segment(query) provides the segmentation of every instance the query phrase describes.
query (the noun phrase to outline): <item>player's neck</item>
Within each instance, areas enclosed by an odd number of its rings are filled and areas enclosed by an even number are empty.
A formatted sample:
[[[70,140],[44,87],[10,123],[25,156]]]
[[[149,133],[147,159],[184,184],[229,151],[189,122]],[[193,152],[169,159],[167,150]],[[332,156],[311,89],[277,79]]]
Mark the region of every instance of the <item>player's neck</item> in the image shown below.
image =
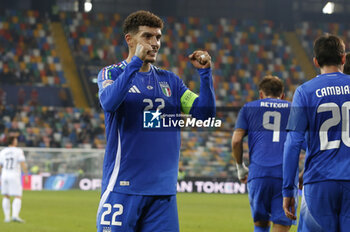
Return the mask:
[[[270,96],[265,96],[263,99],[269,98],[274,99],[282,99],[280,97]]]
[[[146,72],[150,71],[150,67],[151,67],[150,63],[146,63],[144,62],[140,70],[138,71],[141,72]]]
[[[342,72],[342,71],[341,67],[332,65],[333,66],[323,66],[321,69],[321,74],[324,74],[338,72]]]

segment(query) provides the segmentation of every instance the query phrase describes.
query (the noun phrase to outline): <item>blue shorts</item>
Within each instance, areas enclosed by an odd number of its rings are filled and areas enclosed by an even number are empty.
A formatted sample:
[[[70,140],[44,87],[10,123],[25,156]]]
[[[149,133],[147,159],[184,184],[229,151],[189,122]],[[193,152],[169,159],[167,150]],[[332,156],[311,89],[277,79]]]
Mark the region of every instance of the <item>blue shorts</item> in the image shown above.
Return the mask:
[[[298,227],[298,231],[307,232],[311,232],[315,231],[322,232],[335,232],[350,231],[350,181],[323,181],[321,182],[313,183],[304,185],[303,196],[301,205],[300,218]]]
[[[282,185],[282,179],[276,178],[265,177],[263,178],[257,178],[253,179],[248,182],[248,192],[249,200],[251,208],[252,215],[254,222],[261,221],[271,221],[275,224],[289,226],[296,223],[285,216],[283,208]]]
[[[159,231],[170,232],[178,232],[179,230],[178,214],[177,210],[176,195],[164,196],[154,196],[132,195],[113,192],[110,192],[106,200],[100,203],[99,211],[97,217],[97,232],[132,232],[136,231],[149,232]]]

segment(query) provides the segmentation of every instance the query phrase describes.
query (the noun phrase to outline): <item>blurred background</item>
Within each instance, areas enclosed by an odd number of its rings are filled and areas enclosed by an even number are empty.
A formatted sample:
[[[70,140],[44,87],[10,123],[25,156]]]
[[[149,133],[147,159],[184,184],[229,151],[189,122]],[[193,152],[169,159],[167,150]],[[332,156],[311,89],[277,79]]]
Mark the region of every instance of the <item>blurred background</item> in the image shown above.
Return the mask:
[[[263,76],[270,74],[280,77],[284,82],[287,99],[291,100],[296,87],[316,75],[317,71],[312,64],[312,45],[315,38],[327,32],[342,36],[348,49],[350,33],[349,21],[350,1],[342,0],[327,1],[319,0],[181,0],[175,1],[149,0],[0,0],[0,146],[6,146],[6,138],[13,133],[19,135],[19,144],[24,150],[32,177],[25,188],[34,190],[45,189],[63,190],[72,188],[89,189],[99,189],[105,143],[104,115],[99,105],[97,95],[97,74],[102,67],[119,62],[126,58],[128,51],[122,32],[122,23],[126,16],[137,9],[149,10],[160,16],[165,22],[160,53],[156,65],[180,76],[192,91],[199,93],[199,76],[186,57],[196,49],[206,49],[213,58],[213,75],[218,109],[217,117],[223,121],[223,126],[218,130],[195,130],[185,129],[182,133],[182,143],[178,191],[200,191],[191,189],[188,184],[193,180],[200,181],[234,183],[223,190],[207,185],[206,192],[244,193],[246,188],[237,183],[235,164],[231,154],[230,144],[235,121],[240,107],[247,102],[258,99],[257,85]],[[247,143],[244,144],[244,160],[248,163]]]

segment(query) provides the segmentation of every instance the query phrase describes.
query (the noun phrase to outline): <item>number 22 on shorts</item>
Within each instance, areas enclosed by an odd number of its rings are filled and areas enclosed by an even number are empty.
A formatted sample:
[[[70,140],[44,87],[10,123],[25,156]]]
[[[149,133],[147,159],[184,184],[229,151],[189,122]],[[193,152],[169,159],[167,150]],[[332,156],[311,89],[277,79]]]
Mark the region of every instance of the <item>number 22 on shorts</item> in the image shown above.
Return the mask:
[[[121,226],[122,226],[122,222],[120,221],[116,221],[117,216],[122,215],[123,213],[123,205],[119,204],[115,204],[113,205],[113,209],[116,209],[112,216],[112,220],[111,221],[105,220],[105,216],[110,215],[112,211],[112,205],[108,203],[107,203],[103,205],[103,208],[107,208],[107,210],[103,212],[102,217],[101,215],[101,220],[100,224],[103,225]]]

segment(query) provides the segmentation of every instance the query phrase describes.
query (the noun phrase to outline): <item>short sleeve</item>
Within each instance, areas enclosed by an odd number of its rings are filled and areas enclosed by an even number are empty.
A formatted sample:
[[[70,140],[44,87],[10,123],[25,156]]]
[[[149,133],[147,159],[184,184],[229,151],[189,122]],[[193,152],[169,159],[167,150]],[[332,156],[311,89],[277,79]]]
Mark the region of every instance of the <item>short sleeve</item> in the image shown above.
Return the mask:
[[[307,107],[306,103],[301,87],[298,87],[294,95],[288,122],[286,129],[292,131],[298,131],[303,132],[307,129],[308,125],[307,114],[307,110],[306,112]]]
[[[24,153],[22,149],[18,149],[18,161],[20,162],[24,162],[25,160],[25,158]]]
[[[241,109],[239,113],[238,118],[235,125],[235,129],[241,129],[248,130],[248,125],[246,116],[246,112],[247,108],[245,104]]]

